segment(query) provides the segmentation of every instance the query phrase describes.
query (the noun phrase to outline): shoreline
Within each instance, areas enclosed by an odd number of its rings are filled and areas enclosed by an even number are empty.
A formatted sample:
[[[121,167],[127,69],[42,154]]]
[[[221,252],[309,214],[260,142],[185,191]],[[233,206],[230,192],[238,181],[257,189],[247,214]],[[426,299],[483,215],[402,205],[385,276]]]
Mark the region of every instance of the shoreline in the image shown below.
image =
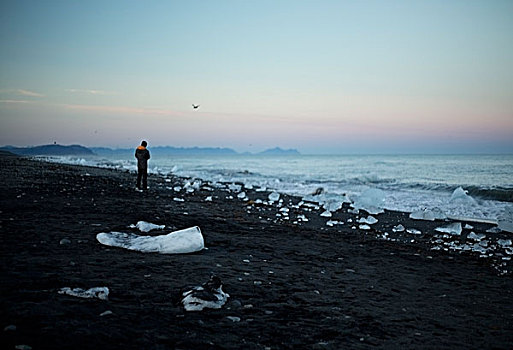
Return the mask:
[[[360,229],[357,221],[368,216],[351,214],[346,204],[330,218],[321,217],[315,208],[295,207],[302,198],[282,195],[283,207],[263,204],[269,193],[244,189],[249,201],[240,200],[235,193],[203,183],[191,193],[184,189],[184,177],[148,175],[150,190],[145,193],[135,192],[135,174],[102,168],[42,162],[2,155],[2,237],[2,322],[4,327],[14,325],[16,330],[3,331],[2,342],[10,346],[26,344],[34,348],[154,348],[271,349],[308,348],[330,349],[347,348],[479,348],[486,347],[507,348],[513,341],[513,286],[510,261],[504,266],[497,266],[497,252],[506,258],[505,249],[494,252],[494,257],[480,258],[478,253],[448,249],[456,241],[465,245],[470,232],[483,233],[495,225],[472,222],[473,229],[463,229],[464,237],[441,238],[441,250],[433,250],[434,229],[455,221],[419,221],[410,219],[407,213],[386,211],[373,217],[379,220],[367,230]],[[96,234],[110,231],[133,232],[127,227],[140,220],[166,225],[166,232],[198,225],[202,229],[206,249],[195,254],[173,255],[134,252],[103,246],[96,241]],[[219,275],[230,298],[222,309],[187,313],[179,303],[181,289],[207,282],[211,274]],[[56,293],[61,287],[88,288],[106,285],[112,291],[107,301],[80,299]],[[499,239],[512,239],[509,233],[486,233],[489,247]],[[422,232],[418,234],[391,231],[399,224]],[[326,225],[329,220],[338,222],[331,227]],[[497,276],[505,267],[509,272]],[[110,316],[99,315],[110,310]],[[149,235],[163,234],[152,231]]]

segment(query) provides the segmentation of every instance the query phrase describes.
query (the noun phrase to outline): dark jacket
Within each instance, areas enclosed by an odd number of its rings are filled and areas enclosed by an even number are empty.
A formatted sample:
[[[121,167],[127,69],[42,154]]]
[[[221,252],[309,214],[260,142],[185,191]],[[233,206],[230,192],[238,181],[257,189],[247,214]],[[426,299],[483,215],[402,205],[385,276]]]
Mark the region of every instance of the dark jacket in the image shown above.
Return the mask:
[[[147,162],[150,158],[150,154],[148,150],[143,146],[138,146],[135,152],[135,158],[137,158],[138,162],[138,169],[144,170],[147,169]]]

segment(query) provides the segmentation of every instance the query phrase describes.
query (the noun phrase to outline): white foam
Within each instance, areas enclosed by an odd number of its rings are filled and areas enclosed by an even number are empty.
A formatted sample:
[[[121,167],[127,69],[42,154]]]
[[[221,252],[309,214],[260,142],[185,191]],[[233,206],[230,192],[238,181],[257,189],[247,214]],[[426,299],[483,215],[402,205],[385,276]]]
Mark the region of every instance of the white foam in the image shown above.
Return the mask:
[[[99,242],[104,245],[118,247],[141,252],[154,252],[164,254],[179,254],[190,253],[202,250],[204,247],[204,240],[199,227],[195,226],[190,228],[172,232],[166,235],[154,236],[141,236],[129,233],[117,232],[99,233],[96,237]]]

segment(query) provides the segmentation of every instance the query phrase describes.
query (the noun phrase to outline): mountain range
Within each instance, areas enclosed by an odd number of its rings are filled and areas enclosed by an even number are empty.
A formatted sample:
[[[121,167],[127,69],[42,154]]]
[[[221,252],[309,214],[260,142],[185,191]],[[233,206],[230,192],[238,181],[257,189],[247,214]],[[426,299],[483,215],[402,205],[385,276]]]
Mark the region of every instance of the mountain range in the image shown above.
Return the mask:
[[[39,155],[52,156],[132,156],[134,149],[114,149],[103,147],[86,147],[79,145],[65,145],[52,144],[29,147],[20,147],[8,146],[0,147],[0,150],[7,151],[19,155],[34,156]],[[285,150],[278,147],[270,149],[257,153],[239,153],[234,150],[229,148],[199,147],[186,147],[156,146],[149,149],[153,155],[232,155],[301,155],[296,149],[289,149]]]

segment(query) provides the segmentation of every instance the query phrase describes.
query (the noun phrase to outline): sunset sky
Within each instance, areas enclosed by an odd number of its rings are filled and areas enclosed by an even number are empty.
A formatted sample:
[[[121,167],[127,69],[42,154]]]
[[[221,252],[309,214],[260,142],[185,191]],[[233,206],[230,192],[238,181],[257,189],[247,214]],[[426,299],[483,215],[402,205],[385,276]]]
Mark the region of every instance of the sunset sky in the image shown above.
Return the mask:
[[[269,147],[295,148],[304,153],[513,153],[513,1],[468,0],[440,1],[262,1],[0,1],[0,145],[81,144],[87,146],[134,147],[144,138],[151,145],[230,147],[238,151],[260,151]],[[192,103],[202,105],[197,110],[191,107]]]

